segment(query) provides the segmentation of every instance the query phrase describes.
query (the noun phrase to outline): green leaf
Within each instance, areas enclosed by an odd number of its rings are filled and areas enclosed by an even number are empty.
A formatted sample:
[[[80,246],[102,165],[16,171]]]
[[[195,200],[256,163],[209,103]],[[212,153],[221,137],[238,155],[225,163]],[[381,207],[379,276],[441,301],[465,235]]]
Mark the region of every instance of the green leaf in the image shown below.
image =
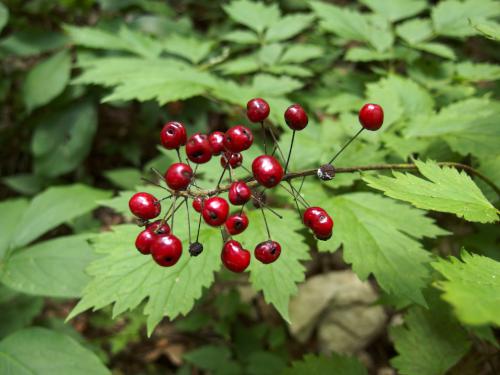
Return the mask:
[[[500,102],[483,97],[484,98],[469,98],[449,105],[441,109],[439,113],[432,113],[414,117],[409,125],[406,134],[407,138],[439,139],[449,144],[453,151],[461,155],[473,154],[480,157],[487,158],[497,153],[500,142],[500,130],[497,119],[500,114]]]
[[[455,37],[463,37],[475,34],[475,30],[469,26],[468,21],[470,18],[474,22],[481,22],[489,18],[494,18],[500,15],[500,3],[494,0],[467,0],[463,1],[451,0],[446,0],[438,3],[432,10],[431,15],[435,31],[440,35]]]
[[[236,22],[244,25],[251,29],[255,30],[256,32],[261,33],[267,28],[277,23],[280,19],[281,14],[277,4],[267,5],[261,2],[255,2],[247,0],[236,0],[227,5],[223,6],[224,11]]]
[[[363,178],[370,187],[383,191],[385,195],[409,202],[419,208],[443,212],[448,212],[464,218],[465,220],[485,223],[498,221],[497,209],[486,199],[481,191],[472,180],[464,171],[460,172],[453,167],[440,167],[436,162],[429,160],[425,162],[415,161],[419,171],[426,179],[418,177],[409,173],[393,172],[394,177],[380,176],[367,176]]]
[[[185,58],[194,64],[197,64],[205,58],[210,52],[213,46],[213,42],[206,39],[199,39],[193,36],[184,36],[177,34],[171,34],[164,42],[164,50],[175,55],[178,55]]]
[[[496,65],[487,63],[474,63],[467,61],[465,61],[455,65],[456,72],[459,78],[474,82],[479,81],[492,81],[500,79],[500,65]]]
[[[442,298],[452,305],[455,312],[458,317],[463,323],[475,326],[489,324],[500,326],[500,316],[498,313],[500,310],[500,263],[490,258],[479,255],[471,254],[466,251],[462,251],[461,260],[451,256],[449,260],[440,259],[431,265],[444,276],[445,280],[437,282],[435,285],[444,292]]]
[[[292,375],[315,374],[355,375],[367,375],[368,373],[359,360],[353,357],[347,357],[332,353],[332,356],[317,356],[310,354],[306,354],[301,361],[294,361],[291,367],[282,372],[281,375]]]
[[[25,245],[37,238],[48,230],[84,214],[92,210],[97,207],[97,201],[109,197],[111,193],[79,184],[74,185],[51,187],[35,197],[30,203],[21,218],[17,222],[16,230],[17,234],[12,243],[12,247],[20,247]]]
[[[470,25],[478,32],[487,38],[493,40],[500,41],[500,25],[498,22],[488,21],[481,21],[477,22],[471,21],[469,20]]]
[[[130,190],[134,188],[140,180],[142,175],[140,171],[134,168],[120,168],[116,169],[110,170],[103,172],[104,176],[116,186],[120,188]]]
[[[11,189],[21,194],[26,195],[33,195],[39,192],[44,186],[44,182],[42,178],[33,174],[25,173],[22,173],[14,175],[8,176],[3,178],[1,181]]]
[[[24,82],[22,89],[24,103],[29,112],[36,108],[46,104],[63,92],[69,80],[70,75],[71,61],[70,55],[68,50],[63,50],[37,64],[28,74]]]
[[[57,374],[76,375],[107,375],[111,373],[100,361],[96,355],[89,350],[83,347],[73,339],[68,336],[43,328],[28,328],[14,333],[0,342],[0,373],[7,375]]]
[[[417,44],[432,38],[433,34],[432,24],[430,19],[415,18],[400,24],[396,27],[396,34],[410,44]]]
[[[391,364],[397,368],[402,375],[440,375],[445,373],[466,354],[470,346],[466,332],[447,311],[446,307],[439,303],[431,305],[430,310],[415,306],[409,309],[405,316],[403,326],[397,326],[390,329],[390,334],[393,339],[398,355],[391,360]]]
[[[29,325],[38,314],[42,311],[43,305],[43,298],[29,296],[12,291],[4,286],[0,286],[0,339],[8,335]]]
[[[228,348],[223,346],[206,345],[187,353],[183,356],[185,360],[199,368],[210,372],[215,375],[234,375],[241,374],[241,369],[238,363],[231,359],[231,353]]]
[[[295,44],[288,47],[280,59],[280,63],[302,63],[322,56],[324,52],[322,48],[319,46],[307,44]]]
[[[4,284],[13,289],[27,294],[51,297],[79,297],[84,286],[88,283],[89,279],[84,270],[95,257],[86,239],[87,236],[78,235],[61,237],[52,240],[41,242],[25,248],[14,251],[1,268],[2,273],[0,279]]]
[[[52,111],[46,116],[41,118],[37,124],[33,134],[31,146],[32,152],[35,158],[34,163],[35,173],[40,176],[47,177],[55,177],[73,170],[78,167],[87,156],[90,151],[92,145],[92,141],[97,128],[97,115],[93,104],[86,100],[85,102],[75,103],[68,107],[58,111]]]
[[[18,198],[14,199],[11,199],[0,202],[0,212],[3,212],[0,216],[0,228],[1,232],[0,239],[0,266],[3,258],[10,246],[11,241],[16,231],[18,223],[28,206],[28,201],[23,198]]]
[[[4,53],[7,55],[25,56],[36,55],[45,52],[63,48],[68,41],[66,37],[60,33],[41,29],[23,28],[23,29],[15,32],[1,41],[0,44],[0,52]]]
[[[360,47],[351,47],[345,55],[345,60],[349,61],[358,62],[377,61],[381,61],[395,59],[394,51],[388,51],[382,52],[374,50],[370,48]]]
[[[222,36],[223,40],[236,43],[243,44],[258,44],[259,42],[258,36],[253,32],[251,31],[247,31],[238,30],[226,33]]]
[[[275,354],[268,351],[253,351],[248,355],[247,360],[248,364],[245,369],[246,371],[245,373],[249,375],[273,375],[280,374],[282,370],[286,367],[286,363],[284,359],[279,354]]]
[[[426,43],[419,43],[412,46],[412,47],[420,50],[426,52],[451,60],[455,60],[456,56],[454,50],[450,47],[446,45],[441,43],[428,42]]]
[[[292,37],[300,33],[305,29],[309,27],[314,18],[314,16],[310,14],[295,14],[291,15],[280,17],[278,21],[270,26],[267,30],[264,38],[268,42],[274,42],[283,41]]]
[[[219,253],[222,246],[220,236],[215,235],[213,228],[202,227],[199,240],[204,246],[204,252],[197,257],[190,257],[187,244],[188,235],[185,223],[186,218],[183,209],[176,212],[176,236],[183,240],[183,255],[175,266],[167,268],[160,267],[150,257],[140,254],[134,247],[135,238],[141,229],[131,225],[122,225],[114,227],[112,232],[105,232],[95,238],[94,249],[101,257],[90,265],[87,270],[92,279],[84,290],[82,298],[70,314],[69,319],[90,308],[99,309],[113,303],[113,317],[135,308],[145,300],[144,312],[147,316],[148,336],[152,333],[155,327],[165,315],[172,319],[178,316],[187,314],[201,295],[203,288],[210,286],[214,279],[214,273],[221,265]]]
[[[409,299],[425,306],[425,301],[421,291],[427,284],[429,277],[429,270],[428,266],[431,256],[417,240],[426,237],[433,237],[447,233],[435,225],[432,220],[424,216],[424,212],[371,193],[353,193],[338,196],[323,203],[321,207],[330,212],[335,223],[332,241],[336,244],[343,244],[345,261],[352,264],[353,270],[362,280],[366,280],[370,274],[373,274],[382,288],[389,293]],[[337,247],[328,241],[324,242],[319,241],[318,246],[320,251],[334,251]]]
[[[424,0],[400,0],[396,1],[392,0],[361,0],[361,2],[367,6],[375,12],[378,13],[386,18],[390,21],[393,22],[406,18],[413,16],[421,12],[427,8],[427,2]]]
[[[244,55],[240,57],[230,60],[224,63],[217,66],[217,69],[221,70],[223,74],[228,75],[233,75],[245,74],[255,72],[259,70],[260,68],[259,62],[257,57],[254,53],[249,55]]]
[[[9,11],[7,7],[2,3],[0,3],[0,33],[8,22],[9,15]]]
[[[283,44],[275,43],[273,44],[268,44],[263,46],[258,52],[257,57],[261,65],[268,66],[273,66],[279,59],[282,54],[284,48]]]
[[[288,308],[290,297],[298,292],[296,284],[305,279],[305,269],[301,262],[309,259],[308,247],[304,241],[304,237],[296,232],[303,227],[299,218],[294,215],[293,211],[285,210],[275,210],[283,216],[283,220],[270,213],[266,213],[266,218],[271,231],[272,239],[280,243],[282,250],[279,259],[271,264],[264,264],[252,259],[249,269],[252,286],[257,290],[261,290],[267,303],[272,303],[285,320],[289,321],[289,313]],[[246,212],[251,224],[247,230],[236,238],[247,249],[253,253],[254,247],[268,236],[260,209]]]

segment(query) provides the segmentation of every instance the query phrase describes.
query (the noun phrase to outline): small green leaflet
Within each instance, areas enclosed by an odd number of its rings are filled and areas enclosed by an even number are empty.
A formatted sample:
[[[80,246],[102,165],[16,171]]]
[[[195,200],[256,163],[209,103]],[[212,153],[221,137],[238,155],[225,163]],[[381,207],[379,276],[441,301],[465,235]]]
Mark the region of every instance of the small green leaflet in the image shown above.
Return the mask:
[[[318,247],[320,251],[335,251],[338,245],[343,244],[344,258],[347,262],[352,264],[353,270],[362,280],[366,280],[370,274],[373,274],[382,288],[389,293],[409,299],[425,306],[425,301],[421,291],[427,284],[429,280],[429,269],[428,264],[431,259],[431,254],[424,250],[422,246],[417,240],[427,236],[431,238],[448,233],[435,225],[432,220],[426,217],[424,212],[371,193],[352,193],[338,196],[323,203],[322,207],[329,212],[335,223],[332,240],[324,242],[318,240]]]
[[[185,360],[199,368],[210,372],[215,375],[230,375],[241,374],[242,370],[238,362],[237,362],[231,358],[232,355],[230,350],[224,346],[206,345],[187,353],[183,356]]]
[[[5,375],[61,374],[82,375],[110,375],[111,373],[93,352],[77,343],[74,339],[60,333],[43,328],[34,328],[18,331],[0,341],[0,374]]]
[[[433,33],[432,24],[430,20],[426,18],[415,18],[404,22],[396,26],[396,34],[407,42],[412,45],[423,42],[433,37]]]
[[[472,27],[485,37],[493,40],[500,41],[500,25],[498,22],[488,21],[480,21],[478,22],[470,21],[470,26]]]
[[[282,16],[278,21],[270,26],[267,30],[265,36],[265,40],[268,42],[273,42],[282,41],[290,38],[298,34],[305,29],[313,22],[314,16],[310,14],[294,14],[292,15]]]
[[[273,304],[285,320],[289,320],[288,306],[290,297],[298,292],[296,284],[305,279],[305,269],[301,262],[310,258],[308,248],[302,235],[296,232],[303,228],[301,221],[292,210],[275,210],[284,218],[281,219],[269,212],[265,212],[271,233],[272,239],[280,243],[282,251],[278,260],[270,264],[262,264],[253,257],[250,266],[250,279],[253,287],[263,292],[266,302]],[[262,214],[259,209],[246,212],[251,224],[248,229],[236,238],[247,249],[252,252],[257,244],[266,240],[267,236]]]
[[[361,0],[360,2],[364,4],[370,8],[375,12],[393,22],[406,18],[413,16],[423,11],[427,6],[427,2],[424,0],[396,0],[398,1],[390,0]]]
[[[291,367],[284,370],[281,374],[282,375],[326,374],[343,375],[367,375],[368,373],[364,367],[359,361],[359,360],[353,357],[347,357],[332,353],[332,356],[317,356],[310,354],[306,354],[301,361],[294,361]]]
[[[200,298],[203,287],[209,287],[214,279],[214,272],[218,270],[221,264],[220,258],[221,238],[213,228],[202,227],[199,240],[204,246],[204,252],[197,257],[190,257],[188,250],[188,234],[184,210],[179,210],[175,216],[176,222],[175,233],[183,242],[183,255],[175,266],[167,268],[159,267],[150,256],[141,255],[134,247],[135,238],[141,229],[132,225],[122,225],[114,227],[112,232],[105,232],[95,237],[94,242],[95,251],[102,256],[87,268],[92,279],[83,292],[83,297],[70,314],[69,319],[90,308],[97,310],[113,303],[113,317],[135,308],[145,300],[144,312],[147,316],[148,335],[150,335],[155,327],[165,315],[172,319],[178,316],[187,314],[192,308],[196,299]]]
[[[436,286],[443,291],[443,298],[452,305],[457,316],[463,323],[478,326],[478,325],[493,324],[500,327],[500,263],[490,258],[480,255],[473,254],[463,251],[460,258],[450,257],[450,262],[444,259],[440,259],[431,265],[444,276],[445,280],[436,282]]]
[[[371,187],[383,191],[387,196],[409,202],[419,208],[436,211],[452,213],[467,220],[484,223],[498,221],[498,210],[486,199],[481,191],[469,176],[464,171],[460,172],[454,168],[448,167],[441,167],[435,162],[431,160],[424,162],[414,161],[420,172],[426,179],[418,177],[410,173],[393,172],[394,177],[380,176],[367,176],[362,179]]]
[[[185,58],[193,64],[197,64],[205,58],[209,53],[213,46],[213,42],[204,39],[200,39],[193,36],[184,36],[177,34],[172,34],[163,41],[164,49],[168,52]]]
[[[258,33],[262,33],[267,28],[279,22],[281,13],[277,4],[267,5],[261,2],[255,2],[247,0],[236,0],[227,5],[223,6],[224,11],[236,22],[246,26],[251,29],[252,29]]]
[[[410,308],[404,317],[405,325],[393,327],[390,331],[398,356],[391,360],[391,364],[395,366],[402,375],[442,375],[466,354],[470,346],[466,332],[450,314],[446,305],[429,297],[431,308],[427,309],[417,306]]]
[[[483,63],[473,63],[469,61],[465,61],[455,65],[456,72],[459,78],[474,82],[479,81],[492,81],[500,79],[500,66],[495,64]]]

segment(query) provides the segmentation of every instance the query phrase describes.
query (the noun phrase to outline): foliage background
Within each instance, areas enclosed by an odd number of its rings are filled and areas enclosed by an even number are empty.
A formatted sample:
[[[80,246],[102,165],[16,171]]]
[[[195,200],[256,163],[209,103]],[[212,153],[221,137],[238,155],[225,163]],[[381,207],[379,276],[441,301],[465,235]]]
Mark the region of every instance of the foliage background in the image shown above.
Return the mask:
[[[237,1],[72,0],[13,0],[0,3],[1,110],[0,141],[0,350],[0,374],[169,373],[258,374],[275,373],[484,374],[500,372],[497,332],[500,321],[500,254],[498,250],[498,193],[482,180],[451,168],[440,168],[434,161],[460,162],[474,167],[498,187],[500,183],[499,25],[500,3],[492,0],[369,0],[332,2],[289,0],[270,2]],[[311,203],[324,205],[336,220],[333,240],[317,243],[302,227],[287,196],[277,189],[267,198],[286,218],[282,221],[272,218],[272,231],[285,249],[279,262],[266,266],[252,262],[249,274],[238,278],[220,269],[218,233],[204,227],[200,236],[207,250],[193,262],[184,256],[176,267],[165,271],[133,250],[133,241],[138,230],[126,208],[131,193],[143,189],[161,195],[159,188],[144,185],[140,177],[155,178],[151,166],[163,171],[176,156],[157,146],[162,123],[173,118],[187,123],[189,132],[223,130],[236,123],[247,123],[243,106],[252,97],[263,97],[271,104],[271,120],[285,149],[292,134],[283,124],[282,113],[294,101],[306,106],[311,122],[298,136],[290,169],[318,167],[358,130],[356,112],[365,101],[382,104],[387,115],[381,132],[365,134],[336,162],[339,167],[415,161],[420,172],[372,172],[341,174],[327,184],[308,178],[302,192]],[[341,315],[339,283],[345,272],[354,277],[344,289],[353,294],[360,277],[369,295],[357,309],[372,332],[348,351],[332,344],[339,332],[325,338],[327,321]],[[306,288],[308,295],[317,296],[321,309],[305,321],[300,315],[300,296],[289,304],[299,288]],[[250,248],[265,235],[258,211],[249,211],[251,227],[240,239]],[[213,186],[219,169],[216,159],[201,169],[200,184]],[[246,165],[263,150],[255,147],[244,155]],[[375,307],[382,318],[378,325],[369,322]],[[186,238],[187,227],[177,224],[178,236]],[[299,320],[308,335],[296,334]]]

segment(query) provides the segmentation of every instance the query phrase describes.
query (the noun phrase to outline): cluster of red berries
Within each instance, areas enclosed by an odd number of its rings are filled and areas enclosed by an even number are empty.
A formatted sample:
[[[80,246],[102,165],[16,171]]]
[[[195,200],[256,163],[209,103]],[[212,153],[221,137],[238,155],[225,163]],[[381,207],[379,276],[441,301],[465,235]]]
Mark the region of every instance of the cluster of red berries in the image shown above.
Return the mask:
[[[162,176],[174,201],[163,219],[150,222],[161,214],[161,201],[149,193],[141,192],[134,194],[129,202],[130,211],[141,220],[145,228],[138,235],[134,246],[143,254],[151,254],[154,260],[161,266],[173,266],[182,255],[182,241],[173,234],[173,216],[176,210],[175,204],[176,198],[193,199],[192,206],[208,226],[221,227],[224,231],[224,243],[221,254],[222,263],[232,272],[242,272],[248,267],[251,257],[250,252],[231,237],[242,233],[249,226],[249,219],[242,209],[252,198],[264,212],[264,204],[244,180],[232,181],[227,191],[229,202],[234,206],[240,206],[238,212],[230,215],[230,206],[227,200],[219,196],[221,192],[218,188],[207,192],[194,190],[196,177],[189,163],[202,164],[207,163],[213,156],[220,156],[220,163],[223,169],[219,184],[227,168],[231,170],[242,166],[243,160],[242,152],[250,148],[253,143],[254,137],[250,129],[242,125],[232,127],[224,133],[217,131],[208,135],[196,133],[187,138],[186,128],[179,122],[167,122],[161,131],[161,143],[167,149],[176,151],[180,162],[172,164]],[[292,149],[292,142],[285,167],[272,155],[264,154],[254,159],[251,168],[252,177],[261,187],[272,188],[283,182]],[[327,240],[331,237],[334,224],[332,219],[323,208],[307,206],[302,218],[304,223],[319,240]],[[255,246],[254,255],[257,260],[265,264],[271,263],[277,260],[281,252],[281,244],[272,240],[266,220],[268,239]],[[359,111],[359,119],[363,129],[378,130],[383,122],[383,112],[381,107],[375,104],[367,104]],[[265,133],[264,121],[269,116],[270,108],[267,102],[258,97],[247,102],[247,118],[254,123],[260,123]],[[287,109],[284,114],[285,122],[294,132],[302,130],[308,125],[308,117],[304,109],[297,103]],[[198,242],[199,227],[196,241],[190,242],[189,253],[193,256],[199,255],[203,250],[203,245]],[[287,180],[296,203],[300,194],[293,187],[291,182]],[[186,163],[183,162],[179,151],[185,145]],[[172,217],[171,227],[167,222]],[[330,162],[328,166],[333,170]]]

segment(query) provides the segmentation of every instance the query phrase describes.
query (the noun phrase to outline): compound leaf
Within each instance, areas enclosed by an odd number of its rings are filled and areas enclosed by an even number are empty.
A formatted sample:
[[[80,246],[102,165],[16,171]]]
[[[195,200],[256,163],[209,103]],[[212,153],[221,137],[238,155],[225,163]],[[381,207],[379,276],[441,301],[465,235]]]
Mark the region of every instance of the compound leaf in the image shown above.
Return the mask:
[[[285,40],[290,38],[296,35],[305,29],[310,25],[314,18],[314,16],[310,14],[294,14],[281,17],[278,22],[275,23],[268,28],[265,35],[265,39],[269,42],[276,42]]]

